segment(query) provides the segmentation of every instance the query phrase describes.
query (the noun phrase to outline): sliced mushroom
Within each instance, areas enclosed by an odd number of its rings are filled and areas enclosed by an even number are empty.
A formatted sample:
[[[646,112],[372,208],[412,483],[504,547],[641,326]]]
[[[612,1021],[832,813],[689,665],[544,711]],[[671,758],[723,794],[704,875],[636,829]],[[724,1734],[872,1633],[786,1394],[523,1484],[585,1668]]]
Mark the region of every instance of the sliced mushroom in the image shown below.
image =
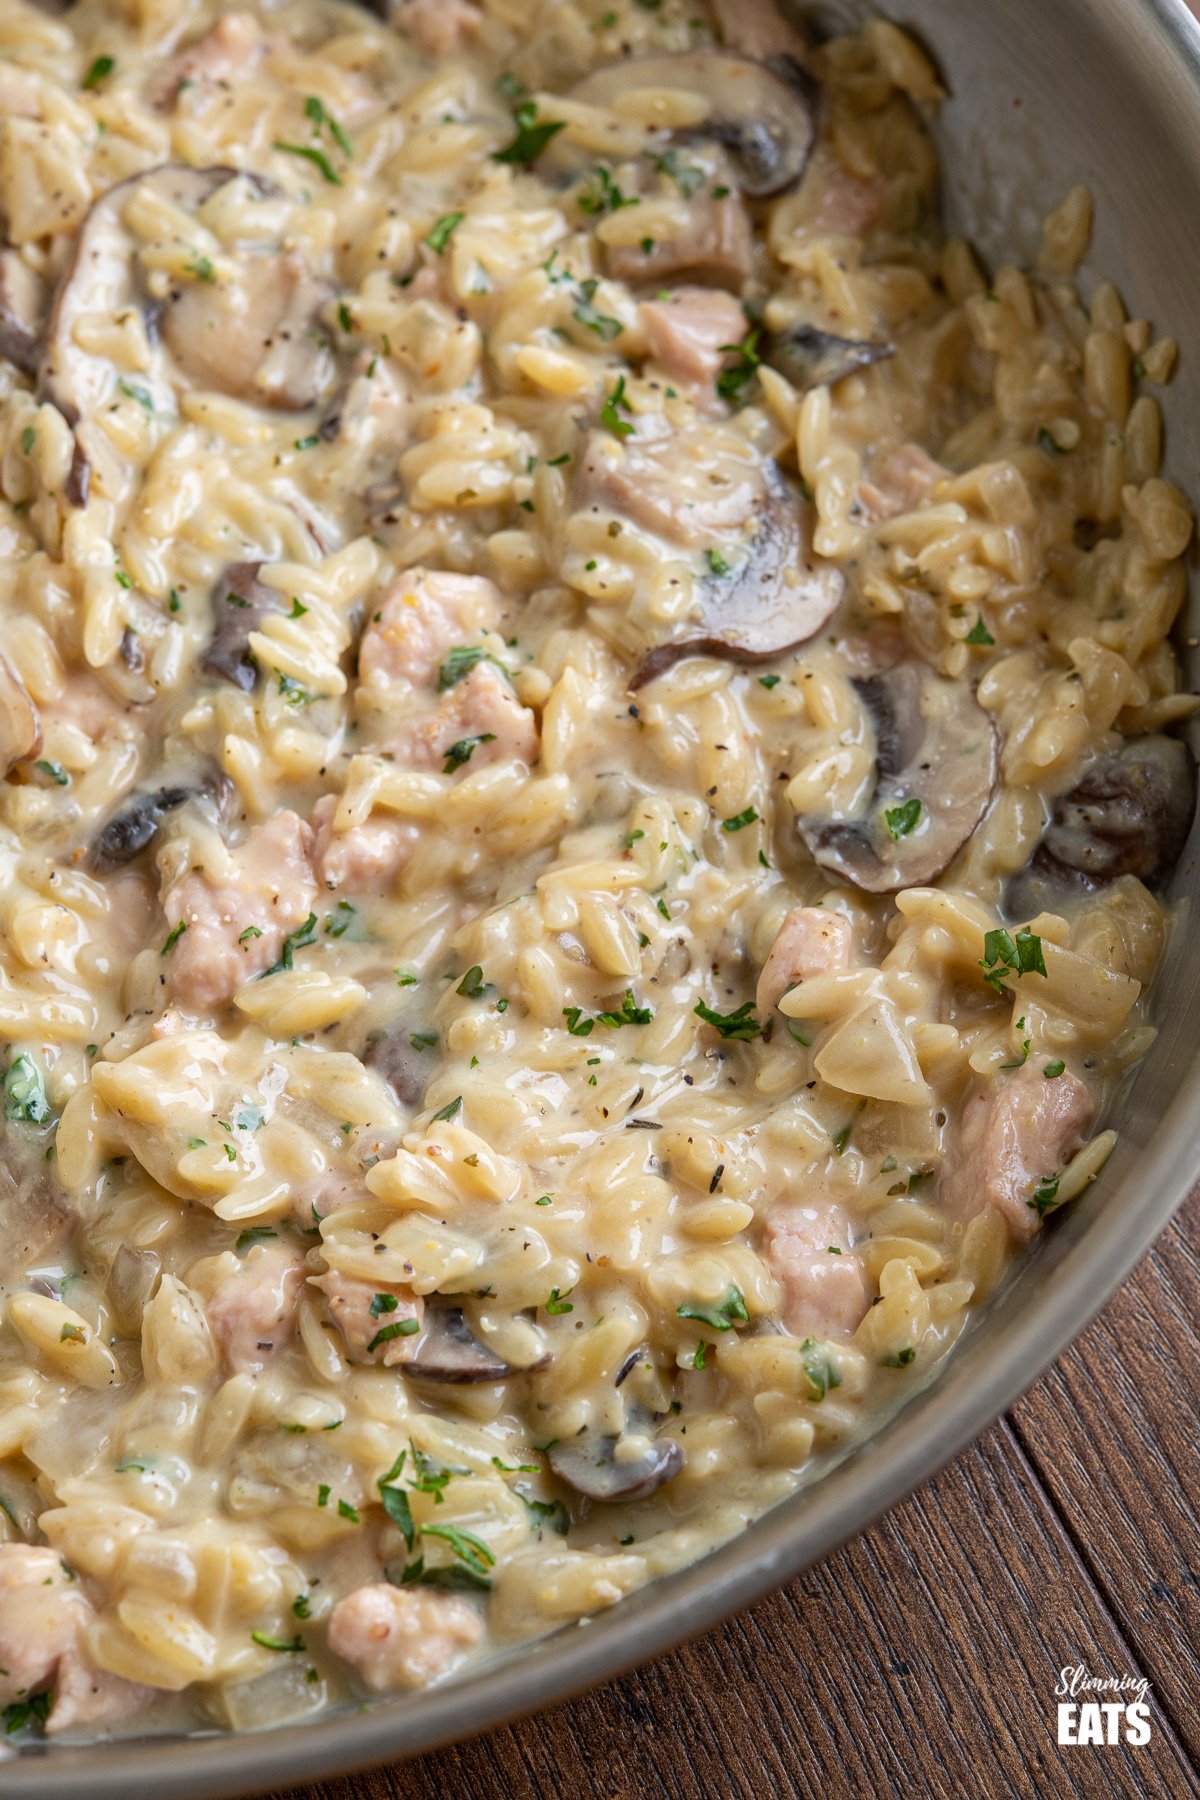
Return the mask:
[[[133,306],[142,308],[150,337],[156,329],[184,377],[265,406],[296,410],[312,405],[326,386],[333,361],[324,337],[313,332],[315,315],[328,294],[296,254],[249,248],[228,253],[234,275],[218,281],[200,274],[152,304],[139,275],[135,240],[124,224],[124,211],[134,190],[149,193],[180,212],[193,213],[227,181],[242,180],[264,197],[278,192],[265,178],[221,166],[197,169],[167,163],[117,183],[93,204],[78,233],[73,253],[56,290],[38,372],[40,396],[55,405],[75,428],[111,398],[118,372],[107,358],[80,347],[75,334],[79,321],[92,314],[111,316]],[[67,493],[73,504],[84,504],[87,488],[86,459],[73,469]]]
[[[1054,910],[1086,897],[1121,876],[1132,875],[1151,886],[1165,879],[1180,858],[1196,809],[1196,762],[1186,743],[1157,733],[1128,741],[1094,759],[1074,788],[1057,798],[1049,826],[1028,865],[1010,880],[1004,899],[1010,917],[1031,917],[1041,910]]]
[[[177,209],[191,213],[238,172],[226,167],[195,169],[166,164],[119,182],[93,203],[76,236],[73,254],[59,282],[52,305],[44,351],[38,371],[41,397],[55,405],[73,427],[91,415],[110,397],[118,374],[109,359],[84,349],[76,342],[76,329],[81,319],[94,314],[111,316],[140,301],[133,239],[123,223],[123,211],[135,189],[144,189]]]
[[[108,873],[131,862],[149,847],[157,837],[163,821],[167,815],[197,796],[203,790],[195,785],[176,784],[137,794],[109,819],[94,841],[90,860],[93,871],[100,874]]]
[[[600,1433],[586,1428],[574,1438],[553,1443],[547,1457],[554,1474],[581,1495],[600,1503],[631,1502],[647,1498],[682,1470],[685,1456],[677,1440],[652,1436],[654,1416],[639,1406],[627,1409],[625,1429],[620,1433]]]
[[[802,392],[818,386],[834,384],[853,372],[894,355],[895,347],[891,343],[843,338],[826,332],[810,324],[802,324],[768,336],[763,351],[763,360],[781,373]]]
[[[816,861],[870,892],[889,892],[929,882],[942,872],[979,824],[991,798],[998,768],[995,725],[965,686],[939,677],[923,663],[907,661],[886,672],[854,682],[874,726],[876,783],[858,818],[840,821],[812,813],[797,818],[798,831]]]
[[[269,614],[286,610],[281,595],[257,579],[263,563],[249,561],[232,564],[226,569],[213,591],[212,600],[214,620],[212,636],[200,666],[207,672],[229,681],[246,693],[254,691],[258,677],[258,669],[250,652],[249,640]]]
[[[405,1374],[445,1383],[470,1384],[501,1381],[516,1375],[543,1369],[549,1365],[552,1357],[545,1355],[526,1368],[517,1368],[477,1339],[468,1326],[461,1308],[450,1306],[429,1306],[426,1310],[422,1335],[414,1354],[404,1365]]]
[[[376,1070],[388,1084],[400,1105],[409,1108],[418,1107],[429,1081],[428,1059],[411,1045],[412,1028],[404,1023],[371,1036],[362,1054],[363,1063]]]
[[[0,354],[26,375],[35,376],[38,366],[45,311],[45,288],[40,278],[12,247],[4,247],[0,252]]]
[[[316,325],[318,312],[333,291],[313,276],[302,256],[294,250],[279,254],[241,255],[233,282],[191,284],[172,294],[159,320],[162,339],[181,371],[192,383],[282,411],[301,411],[315,404],[329,385],[333,366],[330,344]]]
[[[7,660],[0,653],[0,779],[7,775],[16,763],[36,756],[42,747],[42,733],[39,715],[27,690]]]
[[[749,58],[713,49],[650,56],[622,61],[593,72],[574,88],[570,97],[590,105],[610,106],[638,88],[686,90],[701,95],[708,103],[708,117],[700,127],[675,134],[677,141],[701,137],[718,142],[731,157],[738,189],[750,199],[772,197],[796,185],[804,173],[817,133],[817,86],[798,63],[788,62],[785,72]]]
[[[654,1435],[659,1420],[665,1415],[666,1397],[658,1370],[649,1351],[643,1345],[628,1353],[615,1375],[612,1407],[602,1423],[594,1421],[573,1438],[558,1441],[549,1448],[548,1459],[553,1472],[576,1492],[600,1502],[636,1501],[647,1497],[680,1472],[685,1463],[682,1448],[674,1439]]]
[[[685,656],[702,654],[742,663],[762,662],[786,653],[812,638],[830,620],[843,599],[845,579],[838,567],[813,560],[809,553],[805,505],[799,492],[777,472],[768,472],[766,503],[757,516],[754,533],[740,559],[727,575],[707,574],[701,587],[698,614],[685,625],[683,635],[650,651],[641,661],[629,685],[636,690],[664,672]]]
[[[604,245],[605,268],[609,276],[633,286],[660,286],[681,281],[694,281],[739,292],[753,270],[753,240],[751,223],[744,205],[736,194],[717,198],[707,195],[697,196],[688,207],[686,224],[675,236],[665,236],[626,245]]]

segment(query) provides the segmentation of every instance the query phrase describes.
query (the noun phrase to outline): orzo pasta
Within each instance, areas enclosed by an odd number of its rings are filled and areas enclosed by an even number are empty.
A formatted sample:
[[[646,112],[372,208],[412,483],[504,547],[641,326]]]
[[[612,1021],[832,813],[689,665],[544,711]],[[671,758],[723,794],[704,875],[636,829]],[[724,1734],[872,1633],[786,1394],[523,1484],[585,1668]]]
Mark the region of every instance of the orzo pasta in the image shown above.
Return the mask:
[[[432,1683],[503,1644],[585,1617],[737,1532],[926,1377],[1017,1251],[1102,1168],[1105,1100],[1151,1041],[1142,1005],[1168,923],[1153,890],[1178,856],[1193,814],[1192,758],[1173,730],[1192,712],[1167,637],[1183,596],[1191,511],[1162,475],[1158,402],[1175,351],[1107,285],[1079,293],[1091,200],[1077,188],[1047,222],[1036,269],[984,269],[938,226],[934,64],[890,23],[814,44],[760,0],[396,0],[389,19],[334,0],[287,0],[224,13],[206,0],[83,0],[66,10],[0,0],[0,1034],[5,1042],[0,1182],[6,1238],[0,1358],[0,1702],[14,1734],[278,1724],[351,1697]]]

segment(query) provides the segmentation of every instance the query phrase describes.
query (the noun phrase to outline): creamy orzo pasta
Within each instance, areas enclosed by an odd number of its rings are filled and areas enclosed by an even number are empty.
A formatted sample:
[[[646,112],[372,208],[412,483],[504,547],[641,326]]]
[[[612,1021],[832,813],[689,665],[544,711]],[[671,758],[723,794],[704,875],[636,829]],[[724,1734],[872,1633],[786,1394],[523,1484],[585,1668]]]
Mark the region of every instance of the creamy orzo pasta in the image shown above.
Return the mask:
[[[1172,729],[1192,711],[1167,636],[1184,592],[1190,509],[1160,474],[1159,384],[1175,352],[1105,284],[1078,292],[1091,203],[1078,188],[1047,221],[1035,270],[984,269],[938,226],[934,64],[888,22],[818,43],[757,0],[396,0],[387,17],[332,0],[288,0],[227,12],[205,0],[0,1],[0,1037],[4,1039],[0,1373],[0,1705],[14,1734],[276,1724],[362,1694],[423,1686],[505,1644],[587,1616],[738,1531],[924,1379],[1015,1254],[1103,1165],[1105,1099],[1151,1041],[1142,1006],[1167,926],[1153,889],[1177,858],[1192,816],[1192,759]]]

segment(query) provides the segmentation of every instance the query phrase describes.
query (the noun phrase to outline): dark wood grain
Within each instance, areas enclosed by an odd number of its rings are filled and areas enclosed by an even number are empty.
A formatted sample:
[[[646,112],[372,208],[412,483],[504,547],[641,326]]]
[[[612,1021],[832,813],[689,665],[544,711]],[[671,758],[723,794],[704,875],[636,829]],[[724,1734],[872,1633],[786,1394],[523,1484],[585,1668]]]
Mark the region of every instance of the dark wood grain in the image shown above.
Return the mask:
[[[591,1695],[428,1758],[279,1797],[290,1800],[585,1800],[762,1800],[766,1797],[981,1796],[1178,1796],[1199,1793],[1200,1547],[1195,1503],[1200,1491],[1200,1368],[1194,1342],[1200,1311],[1200,1197],[1196,1198],[1076,1347],[979,1444],[869,1532],[728,1625]],[[1059,1668],[1071,1664],[1152,1681],[1153,1736],[1148,1747],[1057,1747],[1054,1689]]]

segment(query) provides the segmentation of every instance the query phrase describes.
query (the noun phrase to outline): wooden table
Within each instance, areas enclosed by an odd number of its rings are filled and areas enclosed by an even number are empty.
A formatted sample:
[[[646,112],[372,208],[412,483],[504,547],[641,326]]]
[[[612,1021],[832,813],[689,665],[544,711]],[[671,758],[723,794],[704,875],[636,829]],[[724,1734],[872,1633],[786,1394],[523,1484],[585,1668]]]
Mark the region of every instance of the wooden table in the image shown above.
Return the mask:
[[[388,1769],[291,1793],[285,1800],[728,1800],[842,1800],[879,1796],[1178,1796],[1200,1793],[1200,1614],[1200,1364],[1194,1335],[1200,1315],[1200,1192],[1076,1346],[977,1445],[871,1531],[726,1626],[588,1696],[452,1749]],[[1069,1665],[1149,1679],[1153,1735],[1148,1746],[1058,1747],[1056,1732],[1058,1670]]]

